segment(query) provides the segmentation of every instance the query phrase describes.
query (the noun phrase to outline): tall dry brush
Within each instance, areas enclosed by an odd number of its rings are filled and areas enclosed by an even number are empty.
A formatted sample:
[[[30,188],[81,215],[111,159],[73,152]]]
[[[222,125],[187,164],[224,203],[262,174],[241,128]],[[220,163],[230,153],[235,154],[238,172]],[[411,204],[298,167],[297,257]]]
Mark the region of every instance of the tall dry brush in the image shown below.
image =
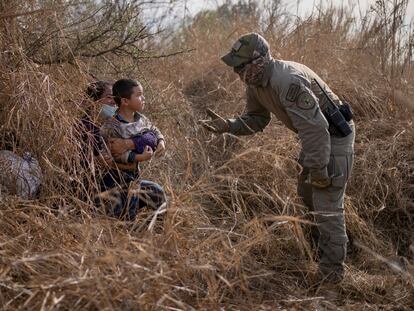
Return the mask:
[[[37,200],[24,201],[12,196],[2,196],[0,203],[0,301],[4,310],[23,309],[170,309],[181,310],[204,309],[315,309],[319,308],[386,309],[411,309],[413,298],[412,260],[409,241],[413,223],[413,145],[412,112],[392,93],[397,84],[406,103],[414,81],[412,61],[398,46],[406,46],[401,35],[384,44],[385,51],[373,49],[383,39],[378,27],[390,27],[381,14],[369,13],[370,21],[357,29],[350,10],[329,8],[304,20],[287,19],[282,6],[276,6],[266,20],[261,19],[263,7],[253,1],[226,4],[215,10],[200,13],[167,40],[143,38],[138,2],[102,2],[102,7],[91,2],[24,2],[7,1],[0,4],[1,51],[0,68],[1,135],[13,129],[18,135],[17,152],[27,148],[40,160],[45,177],[41,197]],[[276,120],[261,134],[241,139],[231,135],[213,136],[196,126],[208,106],[225,115],[241,114],[244,104],[244,87],[237,77],[220,62],[219,58],[239,35],[252,30],[265,32],[276,58],[295,60],[309,65],[327,81],[338,95],[352,103],[357,127],[356,162],[346,201],[348,231],[361,248],[347,260],[348,271],[339,299],[335,304],[315,295],[308,287],[316,265],[303,231],[309,213],[296,195],[297,155],[300,146],[296,138]],[[143,177],[157,181],[165,187],[169,197],[169,209],[163,222],[150,227],[155,214],[145,209],[134,223],[124,223],[94,212],[92,197],[86,198],[85,177],[90,176],[80,166],[75,126],[83,112],[83,88],[93,78],[116,79],[127,73],[143,80],[148,100],[148,114],[167,137],[167,156],[144,166]],[[143,59],[149,46],[167,56],[185,48],[195,51],[170,58]],[[124,37],[138,40],[124,48],[116,48]],[[396,252],[406,256],[405,267],[397,260]],[[394,61],[383,62],[392,52]],[[112,25],[105,18],[115,18]],[[401,0],[400,14],[405,2]]]

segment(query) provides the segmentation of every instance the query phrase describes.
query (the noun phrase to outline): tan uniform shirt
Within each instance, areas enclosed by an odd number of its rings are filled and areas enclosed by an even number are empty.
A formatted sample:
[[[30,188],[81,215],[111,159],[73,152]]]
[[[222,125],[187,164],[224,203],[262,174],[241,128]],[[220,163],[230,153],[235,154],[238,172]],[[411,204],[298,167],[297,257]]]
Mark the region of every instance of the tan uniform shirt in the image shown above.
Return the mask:
[[[230,119],[230,132],[236,135],[248,135],[264,129],[270,121],[272,113],[290,129],[297,133],[302,145],[302,151],[305,157],[303,163],[305,167],[319,169],[328,165],[331,148],[330,134],[328,130],[329,126],[321,110],[325,109],[328,104],[327,99],[313,79],[317,80],[333,100],[338,103],[339,99],[329,88],[316,73],[304,65],[289,61],[273,60],[266,69],[261,86],[257,87],[253,86],[247,86],[247,104],[243,115],[236,119]]]

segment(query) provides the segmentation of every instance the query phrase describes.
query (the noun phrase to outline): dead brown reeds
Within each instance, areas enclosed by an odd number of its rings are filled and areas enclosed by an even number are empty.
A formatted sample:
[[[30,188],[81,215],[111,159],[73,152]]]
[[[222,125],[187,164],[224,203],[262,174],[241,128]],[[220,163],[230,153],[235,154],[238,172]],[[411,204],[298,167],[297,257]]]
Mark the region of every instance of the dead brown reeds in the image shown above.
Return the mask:
[[[315,310],[323,309],[364,310],[410,310],[414,305],[413,270],[413,200],[414,146],[413,115],[405,104],[413,93],[414,74],[412,63],[398,62],[397,48],[392,62],[373,48],[377,43],[392,49],[391,41],[382,41],[378,23],[367,24],[360,29],[350,30],[354,18],[351,12],[329,8],[303,21],[278,20],[278,10],[272,18],[272,27],[264,27],[275,56],[305,63],[323,76],[337,93],[351,102],[356,114],[357,135],[355,165],[346,200],[348,231],[356,242],[347,261],[347,273],[336,301],[331,301],[311,288],[312,276],[316,266],[302,228],[308,221],[308,212],[296,196],[297,154],[300,148],[295,136],[274,119],[263,134],[241,138],[225,135],[217,137],[205,132],[195,124],[208,106],[227,116],[240,113],[244,105],[243,85],[231,71],[219,62],[219,57],[239,34],[260,29],[259,15],[222,8],[204,15],[200,14],[188,28],[178,30],[168,44],[197,49],[190,54],[140,63],[138,68],[134,67],[134,59],[111,56],[95,59],[75,57],[75,64],[38,65],[26,54],[21,25],[41,22],[47,12],[16,16],[24,11],[24,6],[4,8],[0,3],[1,50],[0,67],[0,137],[13,130],[20,140],[14,147],[16,151],[29,150],[39,159],[45,176],[40,199],[24,200],[1,194],[0,203],[0,304],[3,310]],[[117,79],[112,66],[128,68],[140,78],[147,80],[148,114],[166,135],[168,152],[165,158],[144,165],[143,176],[164,185],[169,197],[169,206],[165,217],[150,230],[148,224],[153,216],[151,211],[143,211],[133,225],[105,217],[103,212],[95,211],[84,181],[95,182],[80,164],[75,126],[83,111],[82,92],[91,74],[100,78]],[[392,81],[389,66],[394,66]],[[391,87],[398,84],[399,94]],[[6,144],[1,138],[0,148]]]

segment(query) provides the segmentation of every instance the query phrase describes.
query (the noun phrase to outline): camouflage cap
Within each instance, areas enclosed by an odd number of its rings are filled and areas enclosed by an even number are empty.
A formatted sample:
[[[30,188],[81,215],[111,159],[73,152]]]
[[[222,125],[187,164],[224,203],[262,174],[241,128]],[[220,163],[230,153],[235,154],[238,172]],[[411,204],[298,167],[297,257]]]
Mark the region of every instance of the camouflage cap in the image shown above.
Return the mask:
[[[249,33],[242,36],[234,43],[230,52],[225,55],[221,58],[223,62],[227,64],[228,66],[235,67],[248,62],[253,59],[261,55],[265,55],[269,49],[268,43],[266,41],[263,37],[256,33]],[[259,45],[261,50],[257,50]],[[261,42],[263,44],[257,44]]]

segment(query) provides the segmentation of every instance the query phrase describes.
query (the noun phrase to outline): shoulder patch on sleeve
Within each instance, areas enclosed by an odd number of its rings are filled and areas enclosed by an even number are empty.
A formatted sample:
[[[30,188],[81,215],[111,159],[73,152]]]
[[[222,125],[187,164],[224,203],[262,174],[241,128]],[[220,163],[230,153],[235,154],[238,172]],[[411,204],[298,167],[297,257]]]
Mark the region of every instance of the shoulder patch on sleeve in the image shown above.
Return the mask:
[[[307,110],[313,109],[316,104],[316,102],[313,96],[307,92],[302,92],[298,95],[297,99],[296,104],[300,109]]]
[[[291,102],[295,102],[299,93],[300,89],[300,85],[293,83],[291,84],[290,85],[286,95],[286,100]]]

